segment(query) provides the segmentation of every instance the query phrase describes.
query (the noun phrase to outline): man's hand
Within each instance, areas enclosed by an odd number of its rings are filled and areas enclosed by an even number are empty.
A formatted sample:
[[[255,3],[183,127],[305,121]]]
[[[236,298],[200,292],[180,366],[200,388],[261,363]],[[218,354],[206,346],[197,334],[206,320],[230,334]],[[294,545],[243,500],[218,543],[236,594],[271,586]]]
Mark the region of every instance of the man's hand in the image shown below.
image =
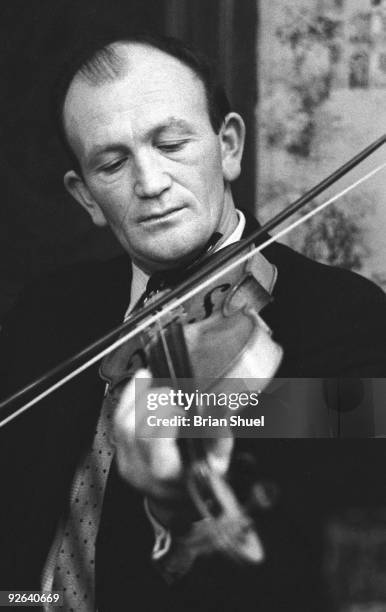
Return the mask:
[[[148,498],[151,511],[160,522],[169,527],[181,512],[191,514],[183,480],[183,467],[177,442],[178,427],[167,429],[169,438],[143,436],[147,429],[146,420],[148,415],[147,404],[147,393],[150,389],[152,377],[148,370],[140,370],[124,391],[114,417],[114,444],[116,448],[116,458],[119,472],[126,481],[141,491]],[[214,470],[222,476],[226,473],[229,466],[233,443],[232,438],[220,438],[215,440],[208,440],[208,460]],[[166,418],[184,414],[184,409],[174,405],[168,405],[157,408],[157,417]],[[143,391],[140,398],[136,398],[135,383],[140,378]],[[151,388],[152,393],[169,392],[169,388]]]

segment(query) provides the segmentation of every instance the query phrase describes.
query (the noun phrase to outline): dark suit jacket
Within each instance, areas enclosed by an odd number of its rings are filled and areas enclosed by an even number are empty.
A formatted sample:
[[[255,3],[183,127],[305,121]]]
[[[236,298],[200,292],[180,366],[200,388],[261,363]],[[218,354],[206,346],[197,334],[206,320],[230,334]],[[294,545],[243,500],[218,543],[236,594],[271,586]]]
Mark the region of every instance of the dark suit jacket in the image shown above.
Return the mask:
[[[168,587],[149,561],[154,535],[144,514],[141,496],[120,480],[113,468],[110,474],[97,546],[97,598],[100,612],[123,609],[124,603],[135,611],[156,609],[160,611],[201,610],[221,611],[262,610],[310,610],[324,609],[319,567],[321,562],[322,530],[325,518],[347,506],[386,503],[383,440],[277,440],[242,440],[238,450],[252,452],[255,462],[249,477],[276,482],[280,491],[279,501],[270,512],[257,514],[256,519],[267,550],[267,562],[259,568],[237,568],[220,558],[201,559],[190,573],[173,587]],[[101,404],[103,385],[94,366],[1,431],[0,589],[39,589],[40,574],[59,518],[67,504],[69,487],[81,452],[91,441]],[[274,290],[274,301],[261,312],[285,352],[278,375],[298,377],[386,376],[386,311],[384,294],[372,284],[356,275],[314,263],[284,246],[274,244],[264,254],[278,269],[278,280]],[[27,292],[4,324],[1,346],[2,395],[6,395],[72,354],[121,322],[130,296],[130,265],[126,256],[104,263],[85,263],[57,274]],[[257,223],[248,218],[247,232]],[[237,458],[232,471],[237,477]],[[242,477],[247,477],[244,465]]]

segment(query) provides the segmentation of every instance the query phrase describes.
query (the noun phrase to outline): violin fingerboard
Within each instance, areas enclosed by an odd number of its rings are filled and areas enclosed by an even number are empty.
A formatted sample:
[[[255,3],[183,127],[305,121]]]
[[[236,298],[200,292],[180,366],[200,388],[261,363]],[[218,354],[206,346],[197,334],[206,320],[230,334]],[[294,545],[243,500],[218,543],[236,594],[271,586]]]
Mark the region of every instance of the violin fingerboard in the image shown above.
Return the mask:
[[[193,372],[187,348],[182,324],[176,320],[171,322],[158,334],[151,340],[148,348],[149,352],[149,364],[154,377],[170,379],[173,383],[178,379],[182,379],[193,378]]]

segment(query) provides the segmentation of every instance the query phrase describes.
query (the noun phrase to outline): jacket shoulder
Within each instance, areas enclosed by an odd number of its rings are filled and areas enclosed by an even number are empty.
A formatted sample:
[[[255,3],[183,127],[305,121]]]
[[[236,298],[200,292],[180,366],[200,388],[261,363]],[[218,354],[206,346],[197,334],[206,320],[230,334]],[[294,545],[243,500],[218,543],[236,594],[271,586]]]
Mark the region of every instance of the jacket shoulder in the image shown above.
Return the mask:
[[[343,375],[384,376],[386,371],[386,294],[372,282],[353,272],[315,262],[283,245],[277,244],[267,252],[267,258],[278,268],[278,277],[274,292],[274,304],[267,309],[268,323],[288,348],[290,355],[302,353],[304,365],[310,357],[320,366],[320,372],[312,371],[306,365],[300,375]]]
[[[268,259],[280,269],[279,290],[281,289],[281,284],[290,284],[296,287],[301,286],[307,287],[310,300],[323,296],[325,301],[333,301],[337,303],[345,303],[345,306],[355,308],[362,300],[385,304],[386,294],[375,283],[354,272],[341,268],[320,263],[312,260],[282,244],[276,244],[267,254]]]

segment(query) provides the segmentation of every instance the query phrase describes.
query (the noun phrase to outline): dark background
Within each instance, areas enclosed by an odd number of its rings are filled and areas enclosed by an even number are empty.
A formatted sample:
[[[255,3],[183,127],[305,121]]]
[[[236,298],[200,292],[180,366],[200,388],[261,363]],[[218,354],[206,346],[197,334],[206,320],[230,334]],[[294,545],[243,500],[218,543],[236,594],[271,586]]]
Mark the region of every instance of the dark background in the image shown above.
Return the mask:
[[[59,67],[73,45],[81,37],[91,37],[110,30],[124,33],[131,30],[144,29],[178,36],[205,52],[216,61],[235,109],[242,114],[247,123],[248,137],[242,177],[234,187],[238,204],[253,210],[255,187],[255,128],[254,111],[256,100],[256,40],[257,0],[119,0],[2,0],[0,11],[0,70],[2,76],[0,162],[1,193],[0,222],[0,320],[11,307],[22,287],[57,267],[85,259],[111,257],[118,248],[109,233],[93,227],[86,214],[64,191],[62,177],[69,164],[57,139],[50,112],[50,93]]]

